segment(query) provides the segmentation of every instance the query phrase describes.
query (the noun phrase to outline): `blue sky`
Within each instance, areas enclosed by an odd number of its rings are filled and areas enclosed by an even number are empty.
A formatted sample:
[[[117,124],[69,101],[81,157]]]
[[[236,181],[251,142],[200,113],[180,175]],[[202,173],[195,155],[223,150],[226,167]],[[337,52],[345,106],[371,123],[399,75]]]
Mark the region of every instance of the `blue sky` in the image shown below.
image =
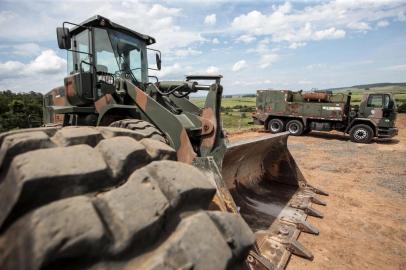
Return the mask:
[[[9,89],[15,91],[38,91],[45,92],[61,84],[66,71],[65,51],[57,49],[55,30],[64,21],[80,22],[96,14],[105,16],[118,23],[156,38],[158,43],[153,46],[163,51],[163,70],[157,75],[162,79],[181,79],[187,74],[199,73],[222,74],[226,94],[253,93],[258,89],[303,89],[336,87],[379,82],[406,82],[406,1],[379,0],[337,1],[245,1],[231,0],[209,1],[182,0],[162,1],[141,1],[137,0],[121,1],[106,0],[102,1],[85,0],[77,1],[16,1],[0,0],[0,89]]]

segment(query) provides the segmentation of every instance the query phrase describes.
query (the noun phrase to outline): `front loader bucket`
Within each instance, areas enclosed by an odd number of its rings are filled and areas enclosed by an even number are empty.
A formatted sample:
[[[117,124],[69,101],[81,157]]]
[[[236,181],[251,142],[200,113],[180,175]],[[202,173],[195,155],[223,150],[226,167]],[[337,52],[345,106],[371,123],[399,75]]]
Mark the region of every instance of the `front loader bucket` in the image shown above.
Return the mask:
[[[227,146],[227,150],[224,157],[222,168],[222,177],[236,204],[240,213],[256,234],[256,243],[255,250],[251,251],[247,259],[249,266],[253,269],[284,269],[292,253],[313,260],[313,255],[296,240],[301,231],[314,234],[319,234],[318,229],[306,221],[307,215],[322,217],[321,213],[311,207],[313,203],[325,205],[315,194],[327,195],[326,193],[309,185],[305,179],[287,147],[288,132],[286,132],[233,143]]]

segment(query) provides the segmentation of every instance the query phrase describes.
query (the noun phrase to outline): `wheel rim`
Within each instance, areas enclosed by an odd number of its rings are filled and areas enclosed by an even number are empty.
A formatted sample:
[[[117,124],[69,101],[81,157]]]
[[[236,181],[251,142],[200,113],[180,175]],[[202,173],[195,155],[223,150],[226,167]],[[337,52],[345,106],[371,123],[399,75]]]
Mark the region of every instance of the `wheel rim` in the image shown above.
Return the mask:
[[[298,133],[299,127],[296,123],[291,123],[293,124],[289,125],[289,132],[293,134],[294,134]]]
[[[368,134],[367,130],[360,128],[362,129],[357,129],[354,134],[354,138],[357,140],[362,140],[366,138],[367,138]]]
[[[270,126],[271,131],[276,132],[278,132],[280,129],[280,124],[276,122],[272,122],[274,123],[271,123],[271,128]]]

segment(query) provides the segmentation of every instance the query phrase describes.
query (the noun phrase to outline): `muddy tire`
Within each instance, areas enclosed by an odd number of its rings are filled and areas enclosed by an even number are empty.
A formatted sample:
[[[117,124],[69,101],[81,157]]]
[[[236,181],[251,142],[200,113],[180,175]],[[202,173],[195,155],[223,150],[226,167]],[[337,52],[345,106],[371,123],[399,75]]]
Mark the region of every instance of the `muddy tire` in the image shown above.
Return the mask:
[[[299,136],[303,134],[304,128],[304,127],[302,122],[298,120],[291,120],[287,123],[286,128],[286,130],[290,132],[291,135],[295,136]]]
[[[374,136],[374,134],[373,130],[370,126],[362,124],[358,124],[351,128],[349,135],[352,142],[361,143],[366,143],[366,144],[371,142]]]
[[[268,123],[268,131],[273,134],[279,133],[284,131],[285,130],[285,126],[284,122],[280,119],[271,119]]]
[[[152,124],[146,121],[135,119],[124,119],[122,120],[116,121],[110,124],[111,127],[117,127],[129,129],[139,134],[139,139],[144,138],[149,138],[160,141],[166,143],[165,137],[164,137],[163,133]]]
[[[205,175],[195,167],[175,161],[177,153],[166,144],[147,138],[137,140],[139,134],[129,129],[106,127],[60,127],[23,130],[0,134],[0,164],[1,168],[0,197],[0,269],[120,269],[125,268],[142,269],[233,269],[242,266],[246,255],[254,240],[251,230],[238,214],[206,211],[216,191]]]

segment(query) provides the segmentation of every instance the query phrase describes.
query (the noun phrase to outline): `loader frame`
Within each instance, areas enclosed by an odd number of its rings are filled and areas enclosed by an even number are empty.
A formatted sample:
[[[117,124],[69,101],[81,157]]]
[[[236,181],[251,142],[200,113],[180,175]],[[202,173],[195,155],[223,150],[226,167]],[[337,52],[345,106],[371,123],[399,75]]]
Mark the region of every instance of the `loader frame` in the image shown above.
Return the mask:
[[[242,215],[256,233],[256,245],[245,260],[251,269],[280,269],[285,267],[291,254],[295,254],[310,259],[314,256],[296,240],[301,231],[318,235],[318,230],[306,221],[308,214],[322,218],[322,214],[311,207],[311,203],[324,204],[315,194],[327,195],[326,193],[308,184],[287,148],[288,133],[266,136],[262,138],[230,145],[221,127],[220,114],[222,92],[221,75],[190,75],[183,81],[160,81],[156,78],[154,83],[146,81],[144,77],[136,79],[131,67],[132,62],[124,59],[129,58],[129,50],[132,44],[119,44],[119,40],[111,47],[120,69],[113,74],[99,65],[95,48],[94,29],[109,29],[126,35],[140,46],[139,51],[144,53],[148,45],[155,43],[155,39],[119,25],[101,16],[95,16],[69,30],[65,28],[65,24],[57,30],[59,44],[61,49],[66,49],[76,54],[81,53],[73,37],[86,30],[91,37],[89,59],[83,61],[76,55],[74,64],[75,69],[64,79],[64,86],[53,89],[44,97],[44,121],[46,125],[107,125],[123,119],[140,119],[151,123],[164,134],[168,144],[176,150],[178,161],[194,165],[207,175],[207,179],[212,179],[217,191],[210,208]],[[208,91],[203,108],[199,108],[188,99],[189,95],[198,91]],[[138,68],[143,69],[142,74],[148,74],[147,59],[142,57],[142,63]],[[263,213],[256,206],[263,205],[276,211]],[[155,58],[160,69],[160,53]],[[252,221],[256,214],[260,225]],[[91,67],[87,70],[82,67],[83,63]],[[269,196],[276,197],[275,201],[269,200]]]

